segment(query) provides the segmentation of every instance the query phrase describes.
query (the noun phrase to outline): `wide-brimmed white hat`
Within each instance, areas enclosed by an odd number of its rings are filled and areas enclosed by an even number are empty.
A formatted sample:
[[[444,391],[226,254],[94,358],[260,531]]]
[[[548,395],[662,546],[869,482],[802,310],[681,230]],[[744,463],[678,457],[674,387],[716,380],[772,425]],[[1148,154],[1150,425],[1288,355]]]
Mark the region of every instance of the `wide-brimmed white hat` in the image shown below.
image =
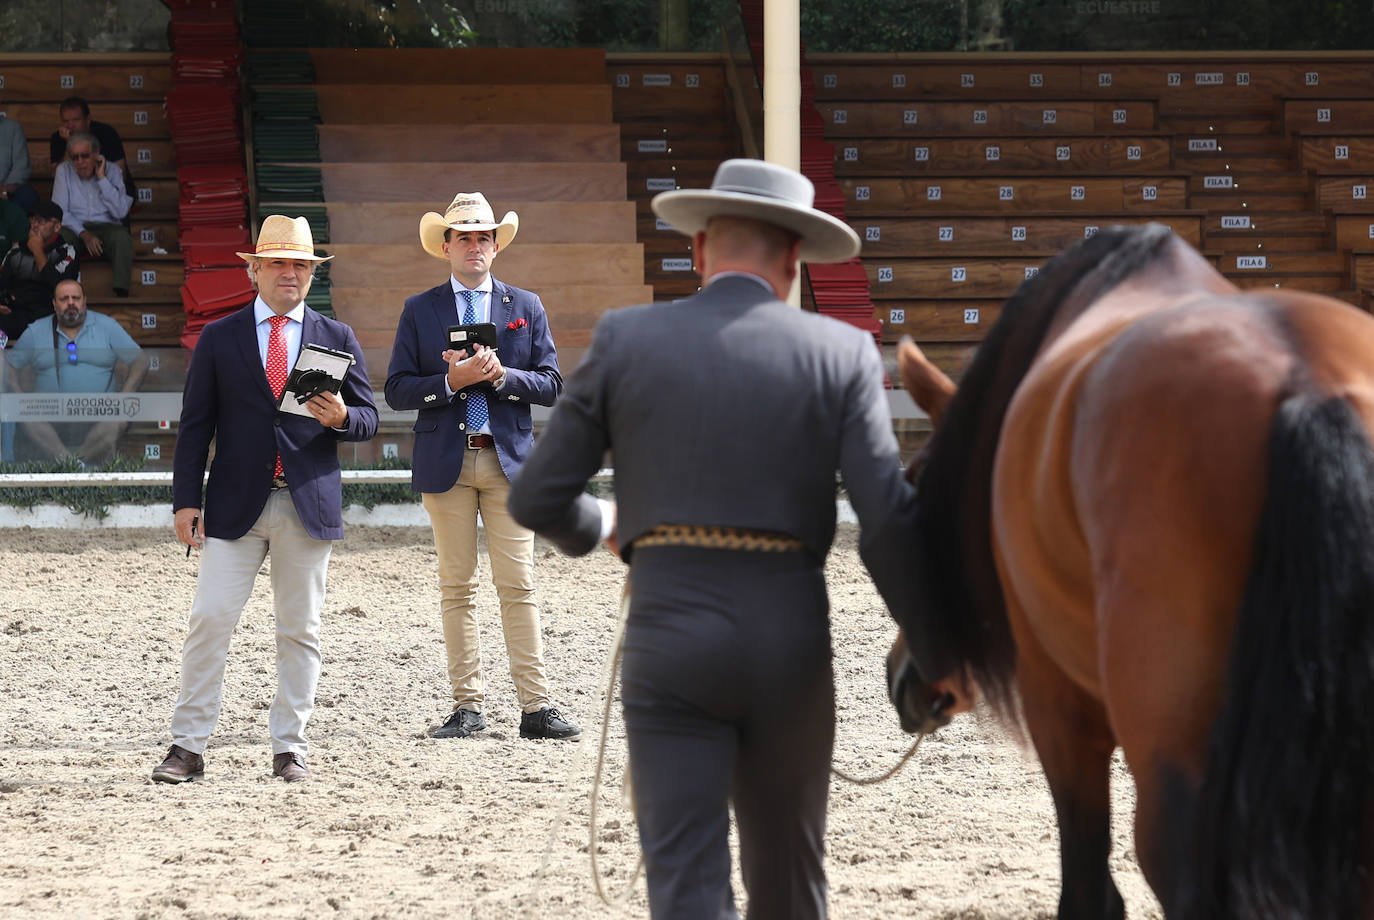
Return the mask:
[[[425,251],[439,259],[449,260],[442,247],[445,231],[450,229],[464,232],[494,230],[497,247],[503,250],[513,240],[518,230],[518,217],[514,211],[508,211],[499,223],[495,219],[493,210],[481,192],[458,193],[442,215],[436,212],[428,212],[422,216],[419,227],[420,240]]]
[[[309,223],[305,217],[292,218],[281,215],[270,215],[264,219],[260,230],[254,252],[237,252],[239,256],[245,260],[273,258],[287,258],[318,262],[328,261],[334,257],[316,255]]]
[[[859,237],[847,224],[833,216],[813,208],[814,187],[811,181],[796,171],[761,160],[740,158],[723,161],[716,172],[710,189],[684,189],[662,192],[652,200],[652,211],[679,232],[691,236],[704,229],[711,218],[722,216],[751,218],[784,228],[802,237],[801,259],[808,262],[825,263],[845,261],[857,255],[860,248]]]

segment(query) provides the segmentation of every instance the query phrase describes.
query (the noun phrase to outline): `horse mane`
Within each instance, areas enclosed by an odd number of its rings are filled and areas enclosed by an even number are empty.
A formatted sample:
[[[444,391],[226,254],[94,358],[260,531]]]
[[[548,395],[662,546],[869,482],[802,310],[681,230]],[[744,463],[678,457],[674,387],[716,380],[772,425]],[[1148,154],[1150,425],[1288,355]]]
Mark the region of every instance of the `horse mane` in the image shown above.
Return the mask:
[[[1073,318],[1102,294],[1154,259],[1173,234],[1166,226],[1151,224],[1135,227],[1111,227],[1083,240],[1048,261],[1035,276],[1021,283],[984,339],[919,462],[917,529],[923,550],[924,579],[931,594],[930,609],[939,637],[979,686],[985,698],[1002,718],[1012,717],[1016,710],[1015,678],[1016,656],[993,554],[991,531],[992,472],[995,454],[1008,405],[1057,320]]]

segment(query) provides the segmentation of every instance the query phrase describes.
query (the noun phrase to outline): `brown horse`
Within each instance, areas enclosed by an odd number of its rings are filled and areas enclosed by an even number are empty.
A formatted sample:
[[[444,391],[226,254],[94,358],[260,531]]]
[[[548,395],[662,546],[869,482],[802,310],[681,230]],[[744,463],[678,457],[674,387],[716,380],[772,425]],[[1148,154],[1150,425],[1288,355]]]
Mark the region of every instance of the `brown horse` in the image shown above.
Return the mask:
[[[963,665],[953,675],[917,674],[900,641],[889,661],[894,701],[909,729],[934,724],[928,706],[950,684],[974,683],[998,714],[1027,728],[1052,791],[1061,836],[1062,919],[1123,917],[1123,903],[1109,873],[1109,759],[1120,745],[1138,786],[1135,831],[1139,864],[1171,920],[1371,917],[1371,812],[1374,788],[1374,319],[1344,302],[1291,291],[1240,292],[1166,227],[1106,229],[1050,261],[1009,300],[958,388],[907,342],[898,356],[905,385],[935,423],[931,440],[913,465],[920,498],[918,572],[928,607],[922,620],[902,623],[904,638]]]

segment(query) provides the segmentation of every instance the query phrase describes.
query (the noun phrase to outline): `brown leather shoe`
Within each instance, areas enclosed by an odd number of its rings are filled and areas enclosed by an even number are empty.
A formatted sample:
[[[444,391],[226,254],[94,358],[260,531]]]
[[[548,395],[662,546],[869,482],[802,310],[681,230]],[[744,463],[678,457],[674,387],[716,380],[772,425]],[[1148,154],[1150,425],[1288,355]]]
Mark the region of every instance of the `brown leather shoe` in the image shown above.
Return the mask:
[[[202,776],[204,769],[204,758],[174,744],[170,748],[166,757],[152,772],[152,778],[155,782],[172,783],[181,783]]]
[[[273,775],[282,777],[286,783],[292,783],[311,779],[311,774],[306,765],[304,756],[298,753],[290,752],[282,752],[273,757]]]

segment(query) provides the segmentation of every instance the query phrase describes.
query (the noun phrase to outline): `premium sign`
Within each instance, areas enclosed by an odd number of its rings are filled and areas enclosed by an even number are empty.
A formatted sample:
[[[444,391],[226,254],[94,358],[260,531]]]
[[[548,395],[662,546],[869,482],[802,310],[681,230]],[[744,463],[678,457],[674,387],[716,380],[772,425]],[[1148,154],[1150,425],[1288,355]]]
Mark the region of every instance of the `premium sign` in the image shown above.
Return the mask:
[[[1251,226],[1251,218],[1247,215],[1226,215],[1221,217],[1220,222],[1221,229],[1249,229]]]
[[[1267,268],[1267,257],[1263,256],[1236,256],[1236,267],[1238,270],[1261,269]]]
[[[1216,138],[1192,138],[1188,140],[1188,152],[1196,152],[1217,151],[1218,147],[1218,142]]]
[[[1221,188],[1229,188],[1233,187],[1233,177],[1224,175],[1222,176],[1204,176],[1204,188],[1210,189]]]

